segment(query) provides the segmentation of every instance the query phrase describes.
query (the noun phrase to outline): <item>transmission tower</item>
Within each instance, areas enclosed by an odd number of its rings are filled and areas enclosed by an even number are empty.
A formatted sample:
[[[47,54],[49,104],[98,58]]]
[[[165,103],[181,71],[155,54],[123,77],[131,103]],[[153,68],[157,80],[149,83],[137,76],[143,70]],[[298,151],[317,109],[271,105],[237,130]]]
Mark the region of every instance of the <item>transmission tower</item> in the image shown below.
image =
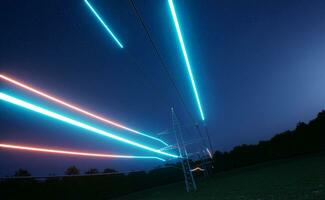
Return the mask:
[[[182,167],[184,175],[184,179],[187,193],[188,192],[192,191],[196,191],[197,189],[196,183],[192,173],[190,164],[189,162],[188,153],[186,149],[186,144],[185,146],[184,141],[182,133],[182,129],[180,125],[179,121],[175,113],[173,108],[171,109],[172,115],[173,132],[174,132],[180,156],[180,160]]]

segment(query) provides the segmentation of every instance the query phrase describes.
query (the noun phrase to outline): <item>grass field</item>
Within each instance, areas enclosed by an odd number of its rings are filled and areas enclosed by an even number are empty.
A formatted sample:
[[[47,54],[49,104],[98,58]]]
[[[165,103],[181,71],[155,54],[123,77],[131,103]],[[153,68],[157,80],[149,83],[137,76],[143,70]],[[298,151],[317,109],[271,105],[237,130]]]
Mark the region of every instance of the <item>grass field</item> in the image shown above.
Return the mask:
[[[143,200],[148,199],[152,199],[156,200],[163,199],[205,199],[228,200],[316,200],[325,200],[325,154],[318,154],[294,158],[286,160],[282,160],[270,162],[250,167],[243,168],[213,175],[210,179],[198,181],[198,189],[196,192],[186,193],[184,190],[184,183],[177,183],[140,192],[119,198],[120,200],[139,199]]]

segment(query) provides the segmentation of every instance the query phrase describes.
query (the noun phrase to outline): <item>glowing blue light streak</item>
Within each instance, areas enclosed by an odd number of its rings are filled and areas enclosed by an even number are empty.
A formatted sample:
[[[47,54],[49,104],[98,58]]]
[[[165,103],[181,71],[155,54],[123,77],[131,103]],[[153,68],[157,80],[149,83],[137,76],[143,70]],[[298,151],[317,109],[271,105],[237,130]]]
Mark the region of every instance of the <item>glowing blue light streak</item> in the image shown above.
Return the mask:
[[[186,50],[182,35],[178,21],[174,5],[172,0],[168,0],[169,6],[171,11],[175,26],[178,36],[181,47],[185,61],[188,73],[189,73],[190,78],[191,82],[194,92],[195,96],[198,106],[201,118],[203,121],[205,120],[204,115],[200,101],[197,89],[195,83],[194,78],[191,67]]]
[[[123,48],[123,45],[121,43],[110,29],[109,27],[108,29],[108,27],[102,19],[98,14],[94,8],[92,6],[87,0],[84,0],[84,1],[88,7],[89,7],[92,12],[101,23],[107,31],[109,33],[119,46],[121,48]]]
[[[2,100],[16,105],[27,109],[44,115],[53,118],[67,123],[84,129],[93,132],[110,138],[125,143],[153,152],[167,156],[175,158],[178,158],[178,156],[158,150],[148,146],[129,140],[121,137],[100,129],[91,126],[73,119],[64,116],[43,108],[37,106],[11,96],[4,93],[0,92],[0,99]]]
[[[71,109],[79,112],[95,119],[99,120],[103,122],[123,129],[146,137],[160,142],[166,146],[168,146],[168,144],[162,140],[158,138],[149,135],[131,128],[127,127],[124,125],[115,121],[106,118],[93,113],[85,109],[67,102],[57,97],[51,95],[39,90],[34,88],[31,86],[4,75],[0,73],[0,79],[1,79],[27,90],[47,99]]]

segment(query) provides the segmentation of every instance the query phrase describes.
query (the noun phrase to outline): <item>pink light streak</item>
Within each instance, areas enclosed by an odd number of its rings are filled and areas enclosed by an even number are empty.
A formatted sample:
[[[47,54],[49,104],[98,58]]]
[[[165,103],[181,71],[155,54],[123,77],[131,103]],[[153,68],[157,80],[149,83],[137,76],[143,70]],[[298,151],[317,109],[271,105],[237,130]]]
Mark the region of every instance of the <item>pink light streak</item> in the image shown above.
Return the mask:
[[[12,149],[26,151],[38,152],[56,154],[70,155],[77,156],[93,157],[106,158],[115,158],[134,159],[157,159],[162,161],[166,161],[165,160],[159,157],[147,156],[140,156],[126,155],[106,154],[96,153],[84,152],[70,151],[55,149],[41,148],[39,147],[23,146],[11,144],[0,144],[0,148]]]
[[[33,87],[9,77],[2,74],[0,74],[0,78],[13,84],[27,90],[52,101],[59,104],[64,106],[95,119],[99,120],[107,124],[126,130],[133,133],[138,134],[143,136],[160,142],[167,146],[168,146],[168,144],[160,139],[146,134],[136,130],[127,127],[121,124],[114,121],[108,119],[102,116],[98,115],[74,105],[56,97],[50,95],[40,90],[33,88]]]

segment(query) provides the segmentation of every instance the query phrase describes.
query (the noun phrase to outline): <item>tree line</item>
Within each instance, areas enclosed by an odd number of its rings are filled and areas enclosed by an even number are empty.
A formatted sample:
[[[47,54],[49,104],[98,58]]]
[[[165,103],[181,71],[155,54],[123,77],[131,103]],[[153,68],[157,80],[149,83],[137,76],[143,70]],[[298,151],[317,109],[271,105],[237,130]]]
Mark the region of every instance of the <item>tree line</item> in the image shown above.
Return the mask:
[[[294,130],[288,130],[276,135],[267,141],[261,141],[257,144],[253,145],[247,145],[245,144],[234,147],[230,152],[224,152],[216,151],[213,156],[214,170],[218,172],[246,166],[268,161],[279,159],[288,158],[295,156],[310,153],[325,151],[325,111],[321,111],[316,118],[312,120],[307,124],[303,122],[299,122]]]
[[[106,199],[115,198],[120,196],[158,186],[165,185],[170,183],[182,181],[183,176],[182,172],[179,168],[171,167],[164,167],[153,169],[149,171],[138,171],[127,173],[119,173],[112,169],[103,170],[106,173],[96,176],[73,176],[81,173],[75,166],[71,166],[66,171],[66,175],[72,175],[70,176],[51,176],[43,180],[32,178],[23,178],[31,174],[25,170],[19,170],[24,177],[17,179],[8,179],[4,181],[0,181],[0,190],[1,196],[5,199],[18,199],[22,198],[45,199]],[[94,174],[98,173],[97,169],[91,169],[86,172],[86,174]]]
[[[101,172],[106,174],[99,176],[76,176],[50,177],[43,181],[38,181],[32,178],[27,179],[0,181],[0,191],[3,195],[15,198],[19,198],[28,196],[37,197],[37,196],[48,199],[105,199],[112,198],[142,190],[183,180],[183,174],[180,162],[153,169],[147,172],[145,171],[132,172],[127,174],[117,172],[116,170],[108,168]],[[261,141],[257,144],[253,145],[247,145],[245,144],[234,147],[231,151],[225,152],[216,151],[213,155],[212,160],[215,172],[218,172],[251,165],[263,162],[279,159],[288,158],[299,155],[324,151],[325,149],[325,140],[324,136],[325,128],[325,111],[321,111],[316,117],[307,124],[303,122],[299,122],[294,130],[289,130],[278,134],[267,141]],[[65,175],[76,175],[80,174],[80,170],[75,166],[66,168]],[[15,173],[15,176],[32,176],[27,170],[21,169]],[[84,173],[87,174],[96,174],[100,173],[97,169],[91,168]],[[199,166],[201,161],[191,161],[193,167]],[[203,174],[200,172],[194,172],[196,177]]]

